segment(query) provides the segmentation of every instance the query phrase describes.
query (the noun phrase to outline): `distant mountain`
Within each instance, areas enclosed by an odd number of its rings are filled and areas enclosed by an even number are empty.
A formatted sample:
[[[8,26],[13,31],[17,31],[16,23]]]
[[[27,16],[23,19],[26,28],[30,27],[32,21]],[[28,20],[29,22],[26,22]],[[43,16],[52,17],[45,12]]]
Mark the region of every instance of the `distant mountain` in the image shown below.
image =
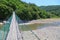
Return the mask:
[[[53,5],[49,6],[41,6],[39,7],[43,10],[46,10],[47,12],[51,12],[50,13],[60,17],[60,5]]]
[[[53,5],[51,6],[41,6],[40,8],[47,11],[53,11],[51,10],[55,11],[53,10],[59,10],[60,9],[60,5]]]

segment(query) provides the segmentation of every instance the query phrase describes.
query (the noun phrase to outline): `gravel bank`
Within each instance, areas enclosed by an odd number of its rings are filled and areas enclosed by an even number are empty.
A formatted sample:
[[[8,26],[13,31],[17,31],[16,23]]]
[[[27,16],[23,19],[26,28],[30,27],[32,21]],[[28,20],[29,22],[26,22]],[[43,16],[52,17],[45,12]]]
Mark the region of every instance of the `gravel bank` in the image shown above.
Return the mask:
[[[33,30],[33,31],[40,39],[41,40],[60,40],[60,26],[56,27],[51,27],[53,26],[49,27],[46,27],[41,29]],[[31,31],[24,31],[23,34],[23,39],[26,40],[38,40],[34,34],[33,35]]]
[[[44,19],[34,20],[27,22],[30,23],[34,24],[37,23],[50,23],[58,21],[60,21],[60,18],[54,18],[52,19]]]

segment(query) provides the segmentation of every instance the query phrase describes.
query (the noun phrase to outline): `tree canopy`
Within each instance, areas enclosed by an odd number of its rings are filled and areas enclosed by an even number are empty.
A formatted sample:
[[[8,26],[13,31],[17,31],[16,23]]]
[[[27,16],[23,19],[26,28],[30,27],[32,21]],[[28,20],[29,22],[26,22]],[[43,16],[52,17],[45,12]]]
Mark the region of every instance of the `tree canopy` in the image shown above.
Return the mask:
[[[50,18],[51,15],[49,14],[45,11],[40,9],[40,7],[39,7],[34,4],[28,3],[30,4],[20,1],[22,0],[0,0],[0,17],[2,20],[7,19],[11,16],[12,12],[15,11],[17,15],[18,15],[20,19],[25,20],[30,20],[43,18]]]
[[[47,10],[45,11],[51,14],[51,17],[60,17],[60,5],[52,5],[50,6],[43,6],[39,7],[43,10]]]

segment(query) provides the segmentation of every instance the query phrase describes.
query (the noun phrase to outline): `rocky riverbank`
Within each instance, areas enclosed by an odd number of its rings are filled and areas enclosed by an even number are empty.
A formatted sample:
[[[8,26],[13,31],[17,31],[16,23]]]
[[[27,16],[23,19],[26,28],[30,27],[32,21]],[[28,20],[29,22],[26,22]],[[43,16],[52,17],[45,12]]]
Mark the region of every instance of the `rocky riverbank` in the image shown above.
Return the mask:
[[[54,25],[54,27],[52,26],[50,27],[46,27],[41,29],[33,30],[32,31],[38,36],[38,39],[34,34],[30,31],[24,31],[22,35],[23,35],[23,39],[26,40],[38,40],[39,37],[39,39],[42,40],[60,40],[60,26],[55,27]]]
[[[26,23],[21,24],[19,25],[23,25],[26,24],[24,25],[34,24],[38,24],[42,23],[40,24],[45,23],[50,23],[58,21],[60,21],[60,18],[53,18],[51,19],[43,19],[35,20],[29,21]],[[1,21],[0,24],[3,24]]]

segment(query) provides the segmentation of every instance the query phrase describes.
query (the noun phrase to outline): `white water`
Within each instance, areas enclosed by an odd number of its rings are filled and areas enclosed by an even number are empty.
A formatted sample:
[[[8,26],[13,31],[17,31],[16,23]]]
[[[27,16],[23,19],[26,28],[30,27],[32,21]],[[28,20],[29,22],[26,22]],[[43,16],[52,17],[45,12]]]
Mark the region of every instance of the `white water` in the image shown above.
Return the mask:
[[[9,32],[7,36],[6,40],[22,40],[20,31],[18,27],[18,24],[15,17],[15,12],[13,12],[13,15],[10,27]]]

